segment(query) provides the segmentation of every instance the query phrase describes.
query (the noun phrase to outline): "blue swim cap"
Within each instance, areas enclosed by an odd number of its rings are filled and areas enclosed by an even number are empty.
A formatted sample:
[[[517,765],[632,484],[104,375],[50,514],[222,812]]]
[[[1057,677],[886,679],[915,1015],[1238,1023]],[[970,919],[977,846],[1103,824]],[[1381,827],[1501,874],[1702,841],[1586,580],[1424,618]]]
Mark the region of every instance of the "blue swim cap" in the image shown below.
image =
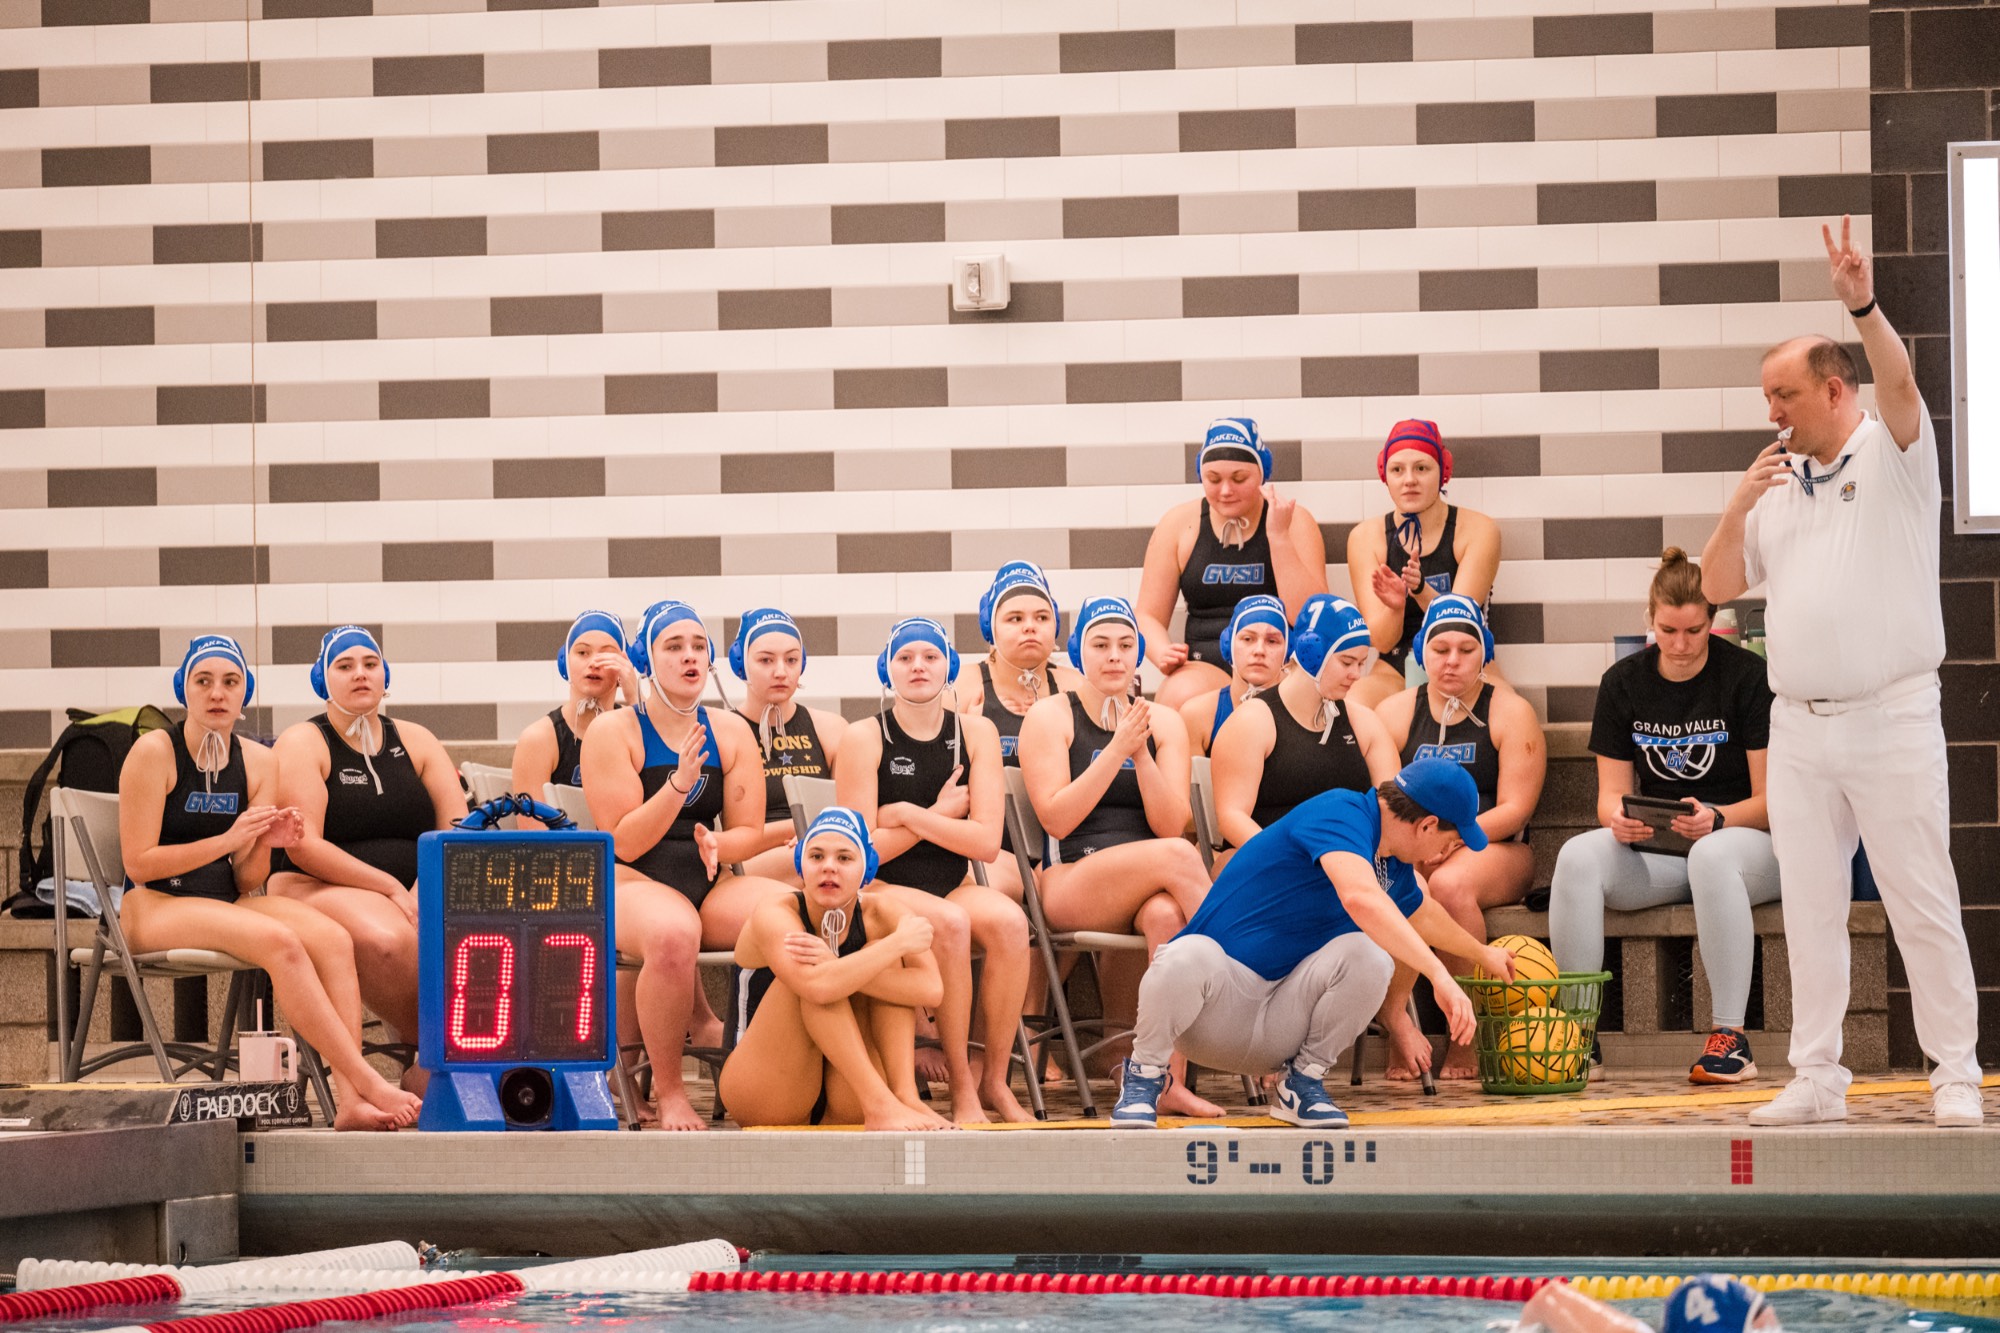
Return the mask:
[[[889,664],[904,647],[917,643],[933,645],[946,658],[947,686],[954,683],[960,668],[959,656],[942,624],[928,617],[908,617],[892,625],[886,644],[877,661],[878,677],[884,689],[890,688]]]
[[[651,604],[642,615],[639,632],[630,645],[628,656],[641,677],[652,677],[653,665],[650,656],[653,644],[671,625],[684,621],[692,621],[707,632],[698,612],[690,604],[677,600],[669,599]],[[712,667],[715,656],[714,642],[711,636],[708,640],[708,657]]]
[[[1290,624],[1282,601],[1273,596],[1260,594],[1247,597],[1237,603],[1220,644],[1220,655],[1224,666],[1233,668],[1233,641],[1247,626],[1264,625],[1276,628],[1289,644]]]
[[[173,676],[172,683],[176,699],[183,705],[187,704],[186,691],[187,677],[199,662],[212,658],[222,658],[235,665],[245,678],[244,701],[246,707],[254,694],[255,679],[241,645],[232,637],[220,634],[210,634],[197,637],[191,641],[181,665]]]
[[[1227,417],[1215,420],[1208,426],[1198,460],[1198,468],[1210,461],[1239,461],[1256,463],[1260,468],[1264,480],[1269,481],[1273,470],[1272,453],[1262,444],[1256,421],[1246,417]]]
[[[1292,630],[1292,650],[1294,659],[1309,676],[1317,678],[1328,658],[1350,649],[1372,647],[1372,638],[1362,612],[1352,603],[1331,594],[1314,594],[1306,600]]]
[[[747,612],[740,621],[737,633],[730,646],[728,658],[731,669],[739,680],[746,680],[746,660],[748,652],[756,640],[766,634],[775,632],[788,635],[798,641],[801,651],[801,671],[805,660],[803,634],[793,617],[779,608],[759,608]]]
[[[1092,598],[1086,601],[1076,616],[1067,644],[1068,654],[1073,664],[1080,670],[1082,645],[1090,630],[1097,625],[1106,622],[1121,622],[1134,628],[1137,639],[1137,660],[1143,662],[1145,655],[1145,640],[1132,605],[1126,598],[1110,596]]]
[[[864,856],[863,885],[873,881],[879,868],[879,858],[865,823],[855,809],[839,806],[827,806],[810,822],[803,837],[799,838],[794,848],[795,869],[803,876],[803,857],[807,844],[822,833],[834,833],[851,841]]]
[[[1026,561],[1010,561],[1000,567],[987,591],[982,595],[979,606],[979,618],[982,637],[990,644],[994,642],[993,621],[1003,601],[1018,592],[1029,591],[1048,602],[1052,610],[1059,613],[1047,576],[1039,565]]]
[[[1486,662],[1491,662],[1495,654],[1495,642],[1482,608],[1470,597],[1456,593],[1445,593],[1434,598],[1423,618],[1419,632],[1413,644],[1413,655],[1420,668],[1424,663],[1424,646],[1434,634],[1451,630],[1465,633],[1481,641]]]
[[[1706,1273],[1689,1279],[1668,1296],[1661,1333],[1745,1333],[1766,1305],[1765,1296],[1736,1278]]]
[[[622,620],[611,613],[599,610],[585,610],[573,621],[565,636],[563,649],[557,660],[559,674],[566,682],[569,678],[568,657],[578,638],[587,632],[600,632],[610,636],[620,653],[626,652],[627,648]]]
[[[323,637],[321,649],[309,672],[309,682],[317,696],[324,700],[330,699],[325,675],[335,660],[346,652],[358,647],[368,650],[383,661],[385,691],[389,682],[389,664],[373,634],[365,628],[357,625],[344,625],[331,630]]]

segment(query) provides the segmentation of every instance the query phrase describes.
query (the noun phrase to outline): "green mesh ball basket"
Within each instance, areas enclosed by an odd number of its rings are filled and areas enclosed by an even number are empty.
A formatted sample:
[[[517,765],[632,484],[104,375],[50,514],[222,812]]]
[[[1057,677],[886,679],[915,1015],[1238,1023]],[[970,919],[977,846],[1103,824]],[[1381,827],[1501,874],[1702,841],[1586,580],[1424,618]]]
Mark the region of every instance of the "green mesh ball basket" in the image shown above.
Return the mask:
[[[1503,981],[1464,977],[1456,978],[1473,1002],[1476,1016],[1475,1049],[1483,1091],[1494,1094],[1527,1095],[1582,1092],[1588,1085],[1592,1049],[1608,972],[1560,974],[1555,981]]]

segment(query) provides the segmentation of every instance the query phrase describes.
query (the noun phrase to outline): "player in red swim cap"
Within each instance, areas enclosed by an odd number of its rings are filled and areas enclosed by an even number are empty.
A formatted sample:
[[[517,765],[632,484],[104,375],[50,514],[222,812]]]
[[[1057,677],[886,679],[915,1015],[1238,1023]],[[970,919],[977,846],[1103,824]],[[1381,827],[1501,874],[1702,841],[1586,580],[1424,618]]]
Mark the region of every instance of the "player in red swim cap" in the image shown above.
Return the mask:
[[[1361,607],[1382,660],[1350,693],[1351,701],[1371,708],[1404,687],[1404,664],[1429,603],[1439,594],[1458,591],[1482,606],[1489,600],[1501,556],[1499,529],[1488,515],[1447,503],[1443,489],[1453,476],[1453,457],[1434,422],[1412,419],[1399,422],[1389,433],[1378,458],[1378,474],[1388,489],[1392,508],[1378,523],[1359,523],[1349,533],[1347,561],[1356,604]]]

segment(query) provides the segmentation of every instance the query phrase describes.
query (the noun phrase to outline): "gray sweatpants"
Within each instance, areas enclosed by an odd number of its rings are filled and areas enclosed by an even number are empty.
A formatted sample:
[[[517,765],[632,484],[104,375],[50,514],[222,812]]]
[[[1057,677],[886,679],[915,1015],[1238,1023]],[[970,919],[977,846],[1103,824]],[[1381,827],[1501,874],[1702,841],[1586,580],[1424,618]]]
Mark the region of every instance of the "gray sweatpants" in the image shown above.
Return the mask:
[[[1177,1049],[1192,1062],[1209,1069],[1250,1075],[1272,1072],[1294,1057],[1307,1064],[1333,1066],[1370,1022],[1383,1002],[1394,969],[1391,957],[1363,934],[1357,931],[1337,937],[1306,958],[1290,974],[1271,982],[1231,956],[1212,938],[1195,935],[1178,937],[1157,949],[1141,983],[1132,1058],[1143,1065],[1164,1067]]]

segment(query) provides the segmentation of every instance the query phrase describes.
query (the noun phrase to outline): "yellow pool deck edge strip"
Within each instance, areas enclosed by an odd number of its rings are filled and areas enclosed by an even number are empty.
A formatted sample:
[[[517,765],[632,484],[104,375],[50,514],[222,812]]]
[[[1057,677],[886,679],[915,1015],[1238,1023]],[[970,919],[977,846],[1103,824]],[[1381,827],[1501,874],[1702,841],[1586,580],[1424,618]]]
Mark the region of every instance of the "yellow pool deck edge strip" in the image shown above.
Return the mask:
[[[1349,1122],[1352,1127],[1408,1125],[1480,1125],[1551,1117],[1560,1118],[1614,1111],[1672,1109],[1769,1102],[1781,1089],[1759,1088],[1697,1093],[1598,1098],[1568,1096],[1528,1101],[1506,1099],[1497,1105],[1353,1113]],[[1231,1116],[1213,1120],[1166,1116],[1159,1119],[1161,1127],[1296,1128],[1268,1116]],[[974,1124],[962,1127],[974,1131],[1003,1131],[1120,1128],[1106,1119]],[[1929,1092],[1926,1080],[1858,1082],[1848,1088],[1849,1097]],[[841,1125],[752,1127],[748,1132],[864,1132],[860,1126]],[[1985,1075],[1982,1087],[2000,1087],[2000,1075]]]

